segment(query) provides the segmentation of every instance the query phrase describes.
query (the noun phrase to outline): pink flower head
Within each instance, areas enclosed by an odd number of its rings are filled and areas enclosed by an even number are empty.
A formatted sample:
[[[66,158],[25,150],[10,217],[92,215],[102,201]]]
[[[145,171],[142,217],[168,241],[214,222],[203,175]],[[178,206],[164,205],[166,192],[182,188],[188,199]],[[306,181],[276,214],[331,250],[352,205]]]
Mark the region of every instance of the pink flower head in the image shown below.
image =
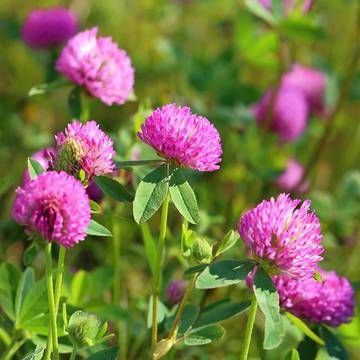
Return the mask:
[[[82,169],[85,173],[87,181],[91,180],[93,176],[103,175],[113,173],[115,166],[112,159],[115,154],[113,147],[113,140],[101,130],[96,122],[92,121],[82,124],[78,121],[74,121],[68,125],[64,132],[58,133],[55,137],[57,145],[57,156],[55,162],[55,169],[59,170],[63,170],[79,178],[79,173]]]
[[[185,167],[201,171],[211,171],[218,170],[221,159],[222,152],[220,135],[216,129],[207,118],[193,114],[189,107],[179,107],[174,104],[169,104],[155,110],[145,121],[141,127],[141,132],[138,132],[138,137],[143,141],[155,149],[159,155],[181,167]]]
[[[281,307],[296,316],[313,323],[323,323],[333,327],[338,326],[343,323],[348,323],[354,315],[354,311],[355,303],[354,299],[355,293],[347,279],[339,276],[333,271],[328,272],[318,269],[322,279],[318,281],[312,278],[304,280],[293,279],[286,276],[278,276],[272,277],[279,293]]]
[[[27,17],[22,28],[22,40],[28,45],[33,48],[45,48],[57,46],[65,42],[77,33],[78,29],[78,22],[76,16],[68,9],[60,7],[54,7],[56,8],[38,9],[33,9]]]
[[[302,165],[294,159],[291,159],[287,162],[285,171],[281,175],[277,177],[274,184],[283,191],[288,192],[306,192],[309,186],[309,184],[307,181],[303,182],[304,173],[304,169]]]
[[[283,9],[284,13],[288,13],[292,12],[295,8],[296,2],[298,0],[284,0],[282,1]],[[313,0],[303,0],[303,6],[302,6],[304,14],[308,13],[311,9]],[[272,9],[272,0],[258,0],[258,2],[262,4],[267,10],[271,11]]]
[[[288,86],[281,86],[279,90],[273,107],[272,116],[270,123],[270,129],[278,134],[280,141],[284,142],[293,141],[301,136],[307,124],[309,108],[303,92],[296,87]],[[272,97],[272,90],[268,90],[258,104],[254,105],[254,114],[257,121],[260,125],[264,125],[264,123],[267,118],[267,114],[270,108]]]
[[[79,33],[71,39],[62,51],[56,63],[56,69],[66,77],[77,84],[83,86],[93,96],[98,98],[107,105],[117,104],[122,105],[130,95],[133,90],[134,82],[134,69],[128,56],[125,50],[121,49],[112,41],[111,37],[97,37],[98,28],[94,28]]]
[[[16,190],[16,197],[12,211],[12,215],[16,222],[24,226],[31,232],[37,233],[49,242],[56,242],[65,247],[69,248],[86,238],[86,230],[90,221],[90,210],[89,199],[82,184],[73,177],[63,172],[49,171],[28,182]]]
[[[325,95],[327,78],[324,73],[315,69],[298,64],[294,64],[290,72],[285,75],[282,80],[282,84],[286,86],[292,86],[297,88],[301,90],[304,94],[309,105],[309,110],[319,113],[323,113],[325,110]]]
[[[182,301],[187,286],[187,282],[182,280],[176,280],[171,282],[166,290],[166,296],[168,304],[173,305],[171,306],[178,304]]]
[[[310,208],[310,201],[305,201],[301,204],[301,200],[292,200],[287,194],[280,194],[276,199],[272,198],[268,201],[264,201],[241,217],[238,227],[241,238],[250,249],[254,258],[265,266],[270,273],[277,274],[283,273],[295,278],[303,279],[312,277],[316,269],[316,263],[322,260],[321,254],[324,250],[320,243],[322,239],[320,228],[320,222],[315,214],[309,212]]]
[[[56,152],[54,148],[50,147],[49,147],[38,151],[38,152],[34,153],[30,158],[35,160],[39,162],[40,164],[44,169],[44,170],[48,170],[52,166],[53,160],[54,160],[56,156]],[[23,184],[24,184],[31,180],[29,175],[28,168],[26,168],[24,172],[23,179]]]

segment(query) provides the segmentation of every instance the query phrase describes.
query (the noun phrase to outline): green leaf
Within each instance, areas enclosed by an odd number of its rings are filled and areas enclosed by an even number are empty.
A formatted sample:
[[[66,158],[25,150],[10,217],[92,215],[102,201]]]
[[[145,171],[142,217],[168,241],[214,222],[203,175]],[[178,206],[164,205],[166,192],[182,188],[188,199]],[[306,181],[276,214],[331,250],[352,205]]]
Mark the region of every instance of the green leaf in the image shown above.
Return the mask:
[[[221,340],[224,336],[225,335],[225,331],[223,327],[219,325],[212,325],[195,331],[191,331],[185,338],[184,341],[185,345],[192,346],[205,345],[213,342]]]
[[[81,271],[76,272],[71,284],[71,295],[69,301],[70,305],[77,306],[81,307],[81,306],[86,300],[87,295],[92,292],[91,291],[93,283],[92,282],[91,275],[87,272],[83,270],[79,270]]]
[[[128,161],[115,161],[116,164],[118,168],[125,168],[139,166],[143,166],[160,165],[164,163],[165,161],[161,159],[154,159],[152,160],[148,160]]]
[[[313,360],[315,360],[317,356],[318,350],[318,345],[308,337],[306,335],[303,340],[298,344],[297,350],[300,356],[300,359]]]
[[[49,93],[57,89],[73,85],[70,81],[62,79],[63,80],[56,81],[54,82],[37,85],[33,87],[30,89],[28,94],[29,96],[40,95],[44,94]]]
[[[91,218],[90,223],[87,229],[87,234],[89,235],[98,236],[102,236],[111,237],[112,235],[110,231],[102,225],[96,222],[96,221],[92,219]]]
[[[193,324],[197,317],[198,317],[200,310],[199,306],[190,303],[185,306],[183,314],[181,316],[179,325],[178,330],[178,334],[181,335],[185,333]],[[165,324],[165,328],[168,332],[170,330],[173,323],[175,319],[176,313],[178,309],[178,305],[174,307],[171,313],[171,316],[167,317]]]
[[[117,359],[119,347],[115,346],[116,347],[113,347],[99,351],[94,354],[87,357],[87,360],[115,360]]]
[[[300,360],[300,357],[298,351],[295,349],[293,349],[289,351],[285,358],[285,360]]]
[[[38,335],[47,336],[49,331],[49,328],[50,318],[49,314],[40,314],[38,316],[23,324],[22,325],[22,330],[26,330]],[[64,336],[65,332],[62,315],[60,313],[57,318],[57,322],[58,336]]]
[[[200,264],[202,265],[198,265],[193,267],[188,268],[185,272],[185,275],[188,275],[201,272],[202,271],[209,265],[205,264]]]
[[[21,274],[18,269],[13,266],[12,264],[8,263],[3,263],[0,267],[0,307],[9,318],[14,321],[15,319],[15,310],[14,306],[15,302],[15,296]]]
[[[326,349],[328,354],[332,359],[343,360],[348,360],[349,356],[346,349],[344,347],[340,341],[335,335],[334,333],[324,326],[320,326],[320,333],[323,338],[325,342]]]
[[[30,354],[26,356],[23,360],[41,360],[43,357],[44,352],[46,348],[46,347],[41,345],[37,345],[33,353]]]
[[[324,29],[319,26],[311,17],[301,16],[302,17],[288,18],[284,19],[280,22],[279,26],[280,30],[286,35],[293,39],[316,40],[323,40],[326,36]]]
[[[28,267],[23,274],[19,282],[16,294],[15,305],[15,313],[16,319],[19,319],[20,311],[23,304],[25,298],[30,289],[34,286],[35,282],[35,276],[34,269],[30,267]]]
[[[246,279],[246,278],[254,266],[254,262],[247,260],[224,260],[215,262],[205,268],[202,272],[198,277],[196,281],[196,288],[201,289],[209,289],[232,285],[240,282]]]
[[[319,272],[315,272],[313,275],[313,279],[318,282],[321,282],[322,281],[322,277],[320,273]]]
[[[245,0],[245,5],[249,10],[252,13],[266,22],[272,25],[276,25],[276,21],[273,15],[257,0]]]
[[[251,301],[237,302],[225,302],[221,301],[217,304],[210,305],[209,309],[202,311],[199,317],[193,326],[193,330],[216,324],[236,316],[250,307]]]
[[[119,305],[115,304],[103,304],[97,306],[87,305],[86,308],[87,310],[97,314],[97,315],[101,320],[117,322],[128,318],[128,312]]]
[[[260,308],[265,316],[265,324],[264,349],[269,350],[275,348],[282,342],[284,335],[284,330],[280,315],[279,296],[275,286],[269,276],[262,267],[258,267],[254,277],[253,289]]]
[[[33,159],[29,158],[28,159],[28,167],[29,175],[31,180],[35,179],[37,176],[45,172],[45,170],[39,162]]]
[[[95,182],[104,193],[113,199],[118,201],[121,202],[132,202],[134,198],[132,194],[131,194],[117,181],[109,177],[103,176],[96,176],[94,179]]]
[[[23,302],[17,322],[17,326],[21,328],[26,327],[26,323],[31,322],[35,318],[39,316],[48,312],[48,305],[47,290],[46,286],[45,277],[34,284],[28,292]]]
[[[184,218],[184,223],[182,224],[181,243],[181,252],[184,257],[189,257],[191,254],[191,250],[195,241],[197,238],[197,234],[192,230],[188,229],[188,223]]]
[[[351,282],[351,285],[355,291],[359,291],[360,289],[360,281],[353,281],[355,282]]]
[[[157,324],[162,323],[165,319],[168,316],[169,312],[166,306],[162,303],[160,299],[158,299]],[[150,329],[152,327],[153,303],[152,297],[151,295],[149,300],[148,307],[147,326]]]
[[[30,266],[34,260],[37,255],[39,251],[38,245],[34,242],[26,249],[23,255],[23,262],[25,266]]]
[[[80,119],[82,109],[81,98],[81,92],[82,90],[80,86],[75,86],[71,91],[68,98],[68,105],[70,114],[73,119]]]
[[[144,243],[145,251],[149,265],[152,274],[154,275],[156,270],[157,251],[156,244],[153,238],[149,227],[147,223],[141,223],[140,226]]]
[[[90,273],[92,284],[96,284],[96,286],[92,288],[91,293],[94,298],[99,297],[99,298],[103,297],[105,291],[110,288],[113,282],[113,268],[109,266],[105,266],[103,267],[99,267],[94,270]]]
[[[133,212],[135,221],[139,224],[144,223],[153,216],[160,207],[165,199],[167,194],[169,185],[168,180],[169,175],[168,172],[168,165],[162,165],[148,174],[144,178],[140,183],[136,191],[133,207]]]
[[[286,312],[285,313],[286,317],[301,331],[315,342],[322,346],[325,344],[323,340],[316,334],[300,319],[290,313]]]
[[[176,169],[173,173],[170,180],[169,189],[172,201],[182,216],[192,224],[197,224],[200,219],[198,206],[197,202],[196,197],[191,187],[179,169]]]
[[[90,200],[90,205],[91,213],[99,213],[101,212],[101,208],[99,204],[96,202],[92,200]]]
[[[215,255],[218,256],[223,253],[230,249],[231,247],[235,245],[235,244],[239,239],[240,238],[238,232],[233,231],[235,230],[230,230],[225,236],[224,238],[218,246],[215,245],[216,249],[216,251]]]

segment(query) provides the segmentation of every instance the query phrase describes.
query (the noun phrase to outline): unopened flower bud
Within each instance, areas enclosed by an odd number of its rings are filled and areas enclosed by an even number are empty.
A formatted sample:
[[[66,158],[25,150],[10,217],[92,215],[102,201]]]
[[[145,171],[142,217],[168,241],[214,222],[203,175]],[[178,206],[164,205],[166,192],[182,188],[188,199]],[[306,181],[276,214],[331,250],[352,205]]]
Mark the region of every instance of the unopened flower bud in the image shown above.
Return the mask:
[[[91,314],[81,311],[77,311],[73,313],[69,321],[69,324],[67,330],[69,334],[71,341],[75,345],[79,348],[90,345],[94,344],[101,328],[101,323],[95,315]]]
[[[194,240],[194,242],[191,251],[192,254],[195,260],[199,262],[204,263],[211,261],[212,255],[212,247],[204,238],[198,237]]]
[[[81,144],[73,139],[70,139],[66,142],[59,148],[57,156],[55,165],[55,169],[59,171],[62,170],[74,176],[74,177],[78,177],[79,170],[81,169],[80,163],[83,151]]]
[[[182,280],[176,280],[171,282],[166,290],[166,296],[168,304],[172,305],[172,306],[177,304],[180,303],[184,295],[187,286],[187,282]]]

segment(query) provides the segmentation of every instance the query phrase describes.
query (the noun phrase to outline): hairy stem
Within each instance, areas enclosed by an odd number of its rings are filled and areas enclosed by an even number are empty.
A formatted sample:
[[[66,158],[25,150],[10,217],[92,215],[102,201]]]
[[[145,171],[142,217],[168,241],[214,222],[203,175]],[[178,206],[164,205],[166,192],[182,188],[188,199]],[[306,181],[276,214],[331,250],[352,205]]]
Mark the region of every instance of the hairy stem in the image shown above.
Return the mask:
[[[46,259],[46,279],[48,298],[49,305],[50,321],[50,325],[51,331],[49,331],[49,336],[51,333],[52,339],[53,356],[54,360],[59,360],[58,343],[57,330],[56,313],[53,284],[52,267],[51,243],[48,242],[45,249]]]
[[[2,355],[0,359],[3,360],[9,360],[13,358],[13,357],[21,347],[26,341],[26,339],[21,339],[23,340],[15,341],[11,342]]]
[[[76,358],[77,349],[76,346],[73,346],[72,352],[71,353],[70,360],[75,360]]]
[[[175,339],[180,321],[182,315],[186,304],[193,289],[197,276],[195,273],[191,278],[189,282],[179,307],[175,318],[168,336],[167,339],[170,340],[170,339],[175,340]]]
[[[158,332],[157,326],[158,308],[158,303],[157,305],[159,290],[161,273],[163,250],[164,252],[164,246],[166,235],[168,211],[170,196],[167,192],[162,208],[160,228],[160,232],[158,246],[157,251],[156,266],[154,279],[153,283],[152,312],[152,326],[151,349],[152,354],[157,342]]]
[[[57,319],[57,316],[59,307],[62,288],[63,280],[64,267],[66,254],[66,248],[60,246],[58,261],[55,285],[55,315]],[[52,331],[50,327],[48,338],[46,351],[45,358],[47,360],[49,360],[52,350]]]
[[[255,294],[253,294],[253,296],[250,309],[248,314],[248,318],[246,326],[245,332],[240,359],[241,360],[247,360],[250,346],[253,329],[254,326],[257,309],[257,302]]]

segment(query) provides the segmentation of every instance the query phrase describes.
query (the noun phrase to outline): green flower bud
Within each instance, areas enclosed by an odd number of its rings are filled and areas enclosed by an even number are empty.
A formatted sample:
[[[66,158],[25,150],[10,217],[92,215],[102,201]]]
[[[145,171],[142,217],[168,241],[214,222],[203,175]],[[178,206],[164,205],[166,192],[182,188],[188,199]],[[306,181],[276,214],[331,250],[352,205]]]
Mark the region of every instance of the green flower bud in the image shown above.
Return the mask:
[[[78,177],[79,172],[81,168],[80,163],[81,158],[83,153],[83,150],[81,144],[73,139],[71,139],[64,143],[58,151],[55,166],[55,170],[60,171],[64,171],[76,177]]]
[[[86,346],[93,345],[96,341],[99,335],[99,332],[103,332],[103,327],[101,323],[95,315],[91,314],[81,311],[75,311],[70,318],[67,330],[69,334],[70,339],[73,344],[79,348]]]
[[[212,247],[205,239],[197,236],[193,243],[191,250],[192,255],[196,261],[203,263],[206,263],[212,260]]]

